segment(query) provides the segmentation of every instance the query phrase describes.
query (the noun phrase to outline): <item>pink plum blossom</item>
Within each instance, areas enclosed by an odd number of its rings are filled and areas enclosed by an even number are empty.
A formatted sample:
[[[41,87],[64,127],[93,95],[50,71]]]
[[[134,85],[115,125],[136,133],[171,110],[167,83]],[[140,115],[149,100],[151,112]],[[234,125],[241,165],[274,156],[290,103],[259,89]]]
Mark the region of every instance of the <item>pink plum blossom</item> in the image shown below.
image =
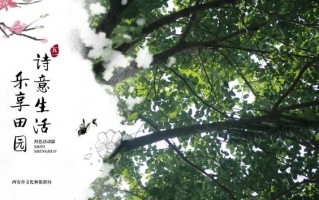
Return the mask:
[[[5,8],[7,12],[8,8],[9,7],[13,8],[17,7],[17,3],[12,0],[0,0],[0,10],[4,8]]]
[[[28,25],[24,23],[20,23],[20,21],[19,20],[15,21],[15,22],[12,27],[9,27],[9,30],[13,33],[17,34],[21,34],[25,29],[27,26]]]

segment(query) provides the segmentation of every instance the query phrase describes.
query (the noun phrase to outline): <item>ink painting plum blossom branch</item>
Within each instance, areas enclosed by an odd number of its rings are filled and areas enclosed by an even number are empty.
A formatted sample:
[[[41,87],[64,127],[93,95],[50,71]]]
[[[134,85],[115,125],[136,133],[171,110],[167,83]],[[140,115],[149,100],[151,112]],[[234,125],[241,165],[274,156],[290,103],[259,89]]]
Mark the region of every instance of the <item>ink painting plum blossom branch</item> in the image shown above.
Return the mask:
[[[12,8],[16,8],[21,6],[19,5],[26,5],[33,4],[41,2],[41,0],[36,1],[30,0],[23,0],[22,4],[21,2],[16,2],[12,0],[0,0],[0,12],[3,9],[5,9],[7,12],[9,7]]]
[[[24,23],[19,20],[16,20],[12,26],[9,26],[4,23],[5,22],[0,22],[0,30],[4,35],[5,38],[8,38],[16,35],[17,36],[22,36],[36,41],[40,41],[44,43],[48,41],[47,40],[46,38],[40,38],[32,36],[26,33],[26,32],[31,31],[37,29],[43,28],[45,26],[33,26],[33,24],[42,18],[46,17],[47,15],[47,14],[45,15],[41,15],[39,19],[36,20],[29,24]]]
[[[0,31],[4,34],[4,38],[8,38],[12,36],[20,36],[28,38],[36,41],[40,41],[46,44],[47,40],[46,38],[40,38],[32,36],[26,33],[26,32],[31,31],[37,29],[43,28],[45,26],[31,26],[35,23],[41,19],[47,17],[48,15],[49,14],[45,14],[43,15],[42,15],[36,20],[28,24],[24,23],[19,20],[15,21],[12,26],[5,25],[7,24],[5,23],[0,21]],[[21,6],[19,5],[25,5],[37,3],[41,2],[41,0],[36,1],[30,0],[21,0],[24,2],[16,2],[12,0],[0,0],[0,11],[4,9],[5,9],[7,12],[9,8],[16,8]]]

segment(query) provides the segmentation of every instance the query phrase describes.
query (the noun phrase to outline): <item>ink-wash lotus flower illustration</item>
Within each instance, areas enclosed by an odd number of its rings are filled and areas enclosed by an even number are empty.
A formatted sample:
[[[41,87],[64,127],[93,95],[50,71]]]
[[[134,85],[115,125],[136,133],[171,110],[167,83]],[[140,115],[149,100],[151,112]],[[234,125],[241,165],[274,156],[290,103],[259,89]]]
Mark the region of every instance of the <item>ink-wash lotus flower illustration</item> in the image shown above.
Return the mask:
[[[106,158],[110,156],[116,149],[120,144],[122,139],[121,133],[110,130],[106,132],[102,132],[98,134],[98,141],[95,146],[96,148],[96,150],[101,158]]]

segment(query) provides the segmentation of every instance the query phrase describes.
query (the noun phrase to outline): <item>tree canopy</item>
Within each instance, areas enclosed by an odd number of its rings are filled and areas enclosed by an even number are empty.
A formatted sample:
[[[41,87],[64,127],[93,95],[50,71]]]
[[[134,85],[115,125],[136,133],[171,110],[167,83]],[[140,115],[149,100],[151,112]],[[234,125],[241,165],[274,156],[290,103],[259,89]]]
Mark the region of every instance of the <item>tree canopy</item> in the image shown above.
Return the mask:
[[[106,37],[112,39],[112,49],[135,59],[143,48],[153,54],[149,67],[140,67],[136,59],[131,60],[129,67],[115,69],[111,78],[107,80],[103,76],[108,67],[108,63],[100,57],[94,58],[93,71],[99,83],[113,86],[113,94],[119,98],[118,106],[126,124],[133,124],[139,121],[143,123],[142,130],[150,134],[123,141],[109,161],[115,164],[112,174],[116,185],[104,185],[105,179],[97,179],[93,186],[96,193],[95,199],[150,199],[319,199],[319,173],[318,169],[319,143],[319,22],[319,2],[315,0],[185,0],[181,1],[153,0],[102,0],[101,2],[107,9],[107,13],[91,17],[91,24],[97,33],[104,32]],[[144,97],[142,101],[131,108],[126,103],[128,98]],[[160,147],[153,144],[164,140],[168,146]],[[129,189],[120,189],[125,182]]]

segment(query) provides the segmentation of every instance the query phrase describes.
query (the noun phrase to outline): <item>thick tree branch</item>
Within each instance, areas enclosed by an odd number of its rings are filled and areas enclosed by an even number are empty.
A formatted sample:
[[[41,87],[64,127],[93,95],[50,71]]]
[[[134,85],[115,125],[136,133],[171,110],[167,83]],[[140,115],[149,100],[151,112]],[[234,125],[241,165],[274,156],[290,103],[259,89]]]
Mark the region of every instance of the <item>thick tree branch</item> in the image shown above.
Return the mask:
[[[224,6],[225,4],[229,4],[234,3],[238,0],[216,0],[214,1],[209,3],[201,4],[186,8],[179,11],[163,17],[151,23],[142,29],[141,34],[144,36],[151,33],[156,30],[157,30],[165,25],[175,22],[178,19],[183,17],[187,17],[190,15],[199,11],[207,10],[213,8],[218,8]],[[136,41],[131,42],[133,43],[127,43],[120,46],[115,50],[118,50],[124,52],[126,51],[134,45],[139,39]]]
[[[319,124],[319,121],[311,120],[302,118],[289,116],[287,115],[281,114],[281,117],[282,119],[291,121],[297,124],[301,124],[303,125],[308,124],[312,124],[316,123]]]
[[[114,154],[114,155],[121,151],[128,151],[150,144],[163,140],[177,137],[190,136],[188,135],[198,134],[206,132],[210,132],[227,130],[234,133],[234,132],[238,133],[240,137],[249,137],[247,138],[264,137],[266,133],[268,137],[272,134],[276,134],[274,130],[274,126],[277,127],[279,122],[280,114],[296,109],[319,105],[319,100],[312,102],[294,105],[282,108],[268,114],[248,119],[231,120],[223,122],[216,122],[205,124],[201,124],[182,127],[155,132],[151,134],[139,137],[132,140],[127,141],[123,141],[119,147]],[[303,128],[318,127],[318,124],[315,122],[312,124],[308,124]],[[300,125],[297,129],[300,130]]]
[[[265,116],[256,117],[252,119],[243,119],[224,122],[217,122],[205,124],[194,125],[177,128],[156,132],[127,141],[123,141],[115,153],[115,154],[121,151],[128,151],[150,144],[163,140],[171,138],[178,137],[188,136],[194,134],[199,134],[205,132],[219,131],[226,130],[243,130],[248,129],[252,131],[257,131],[254,133],[247,133],[244,137],[258,137],[261,135],[257,132],[263,132],[270,131],[273,127],[265,127],[253,126],[254,122],[256,124],[260,123],[264,120],[269,119],[267,120],[273,119],[272,120],[276,117],[273,115],[263,115]]]
[[[210,41],[206,41],[188,42],[178,43],[174,46],[168,49],[167,49],[160,53],[154,55],[153,58],[153,62],[150,64],[154,65],[155,64],[166,63],[168,58],[173,55],[187,50],[200,47],[209,48],[225,48],[224,44],[222,43],[241,34],[246,33],[247,30],[252,31],[256,31],[258,30],[266,24],[253,24],[247,27],[248,28],[238,30],[231,33],[222,37],[220,37]],[[114,85],[121,81],[122,81],[131,76],[132,76],[143,69],[140,68],[136,68],[134,63],[134,65],[123,70],[118,73],[114,74],[110,80],[105,82],[109,85]]]

